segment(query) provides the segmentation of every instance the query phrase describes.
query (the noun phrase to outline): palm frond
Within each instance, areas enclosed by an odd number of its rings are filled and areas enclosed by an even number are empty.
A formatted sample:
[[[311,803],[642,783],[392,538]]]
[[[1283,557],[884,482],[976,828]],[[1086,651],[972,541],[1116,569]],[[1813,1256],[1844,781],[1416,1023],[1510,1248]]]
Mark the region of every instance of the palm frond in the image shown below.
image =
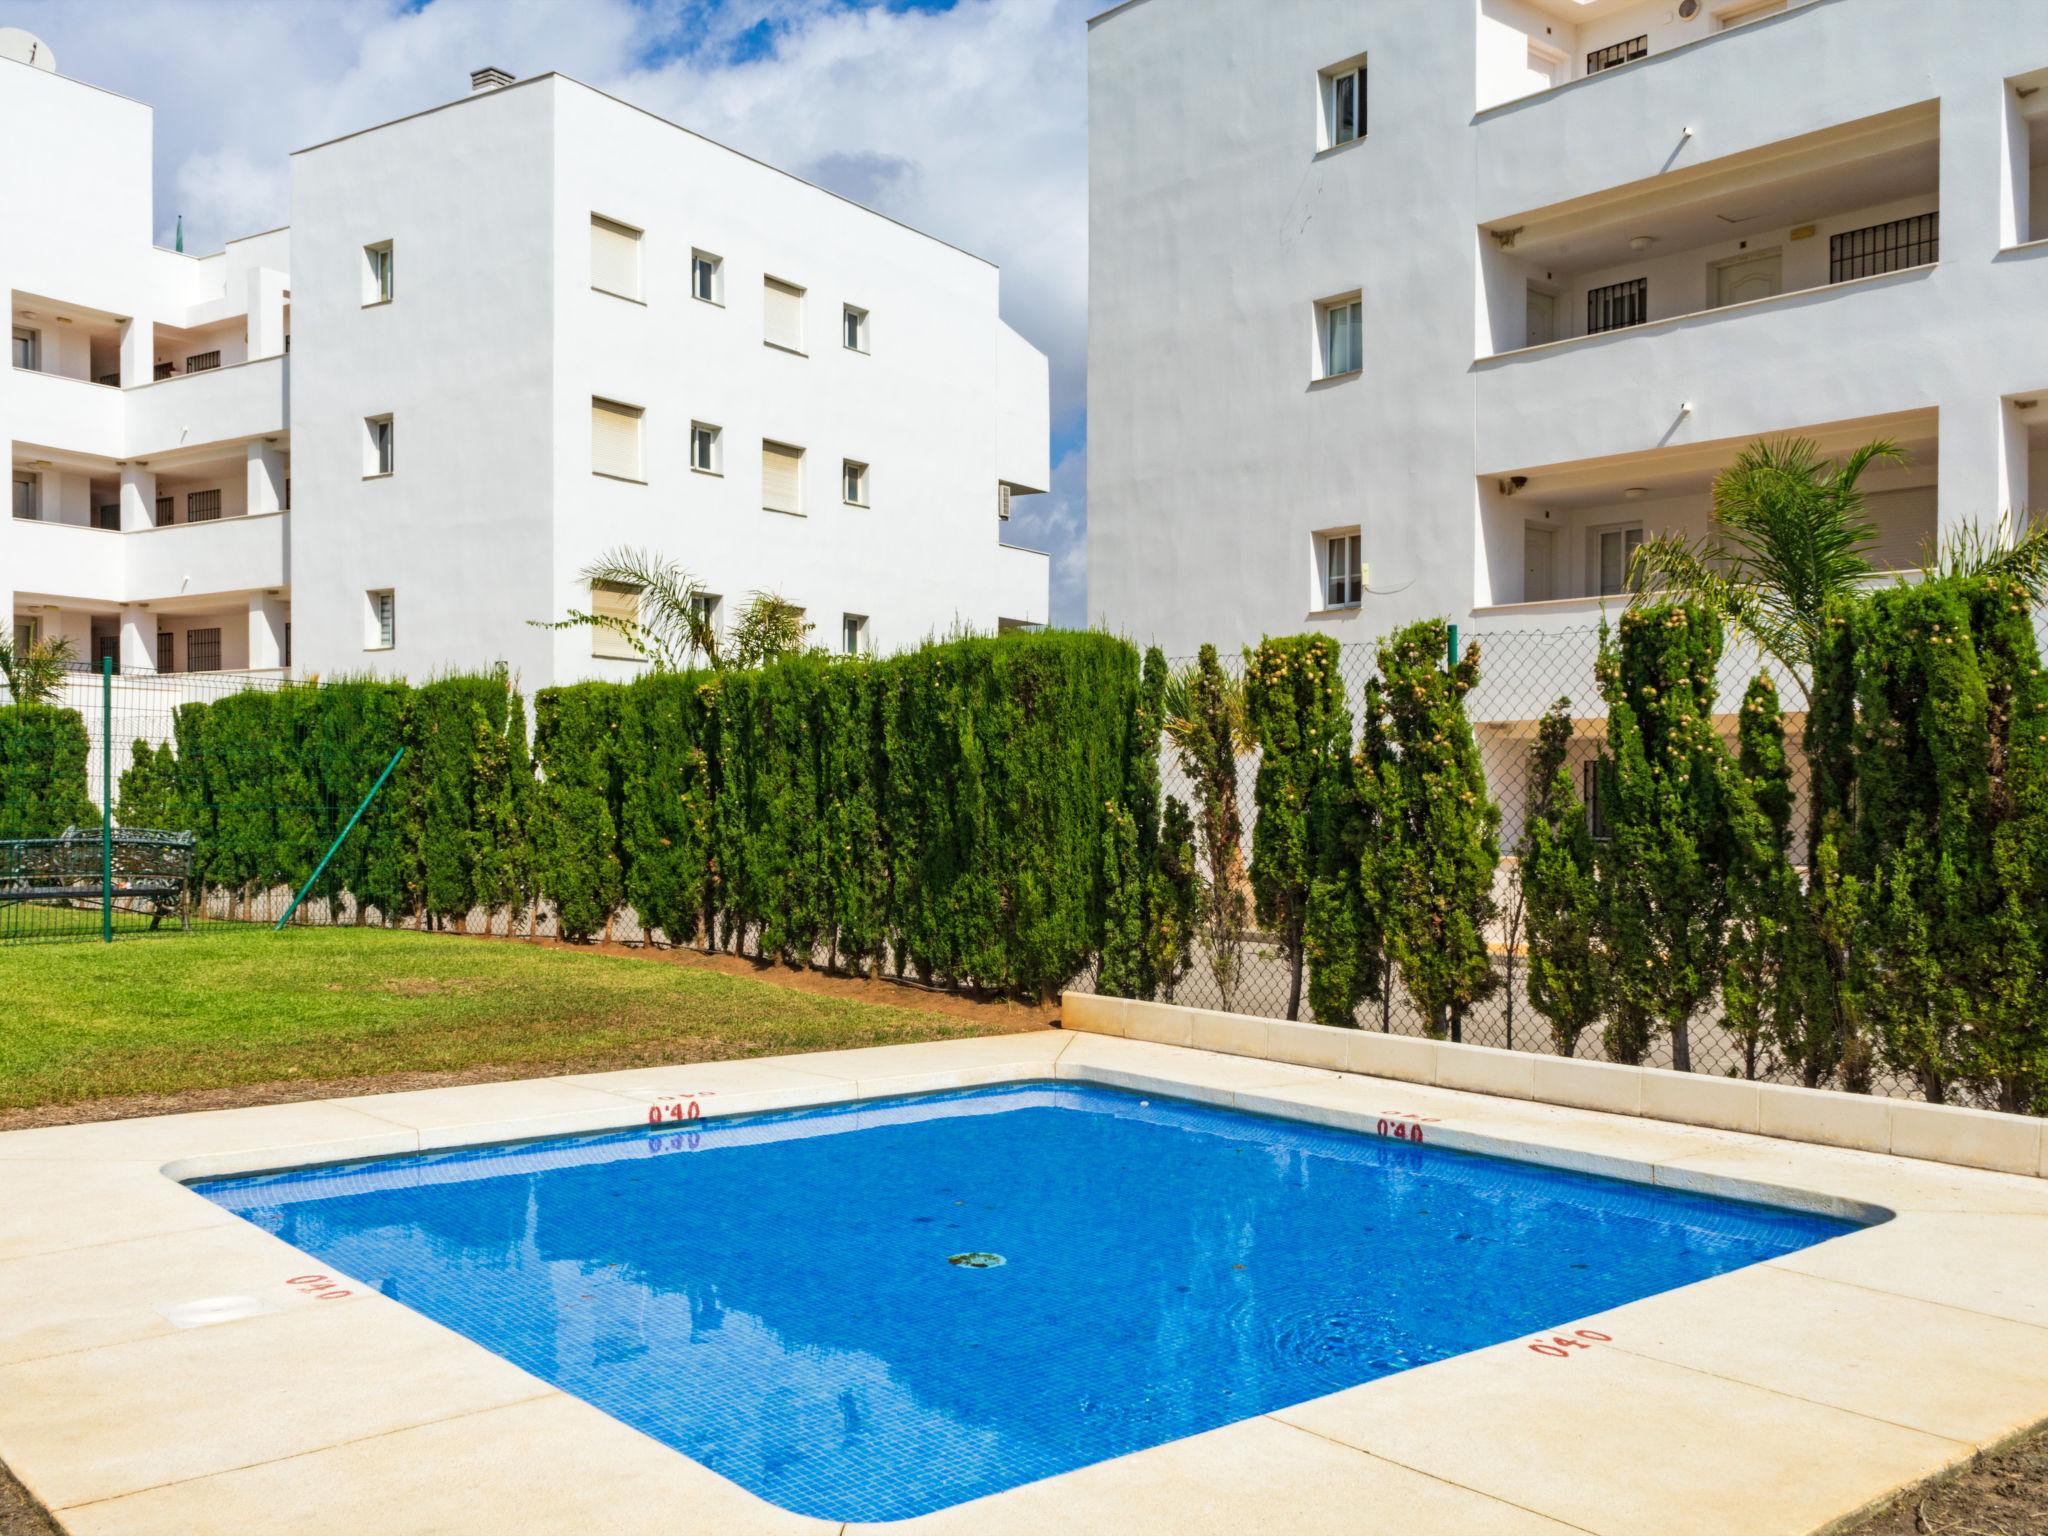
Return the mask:
[[[1947,535],[1929,540],[1923,551],[1923,563],[1930,574],[1942,578],[1991,579],[2019,587],[2034,604],[2048,599],[2048,522],[2032,523],[2015,539],[2010,536],[2010,519],[2002,516],[1995,525],[1971,523],[1950,531]]]

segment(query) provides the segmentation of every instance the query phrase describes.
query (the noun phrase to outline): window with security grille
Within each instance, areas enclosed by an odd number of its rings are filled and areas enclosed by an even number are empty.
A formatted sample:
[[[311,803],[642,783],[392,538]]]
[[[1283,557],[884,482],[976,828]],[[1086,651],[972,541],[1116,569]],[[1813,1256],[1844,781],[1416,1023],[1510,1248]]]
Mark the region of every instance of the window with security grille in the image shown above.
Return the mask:
[[[1646,34],[1590,51],[1586,57],[1586,73],[1589,75],[1646,57],[1648,53],[1648,36]]]
[[[1830,283],[1872,276],[1936,262],[1939,258],[1939,211],[1834,234],[1830,238]]]
[[[1587,334],[1593,334],[1638,325],[1647,320],[1647,278],[1635,278],[1589,290],[1587,296]]]
[[[221,366],[221,355],[218,349],[190,356],[186,360],[186,370],[187,374],[216,369]]]
[[[216,520],[222,515],[222,492],[218,489],[188,492],[186,498],[186,521],[193,522]]]
[[[217,627],[189,629],[186,633],[186,672],[207,672],[221,670],[221,630]]]

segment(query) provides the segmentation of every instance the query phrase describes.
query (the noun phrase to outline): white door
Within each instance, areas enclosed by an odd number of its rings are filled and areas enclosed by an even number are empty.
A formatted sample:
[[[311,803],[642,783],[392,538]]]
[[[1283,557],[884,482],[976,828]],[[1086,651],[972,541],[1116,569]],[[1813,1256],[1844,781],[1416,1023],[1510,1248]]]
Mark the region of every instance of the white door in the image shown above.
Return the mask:
[[[1531,287],[1527,290],[1526,309],[1526,345],[1534,346],[1558,340],[1556,296]]]
[[[1716,270],[1717,285],[1715,299],[1716,306],[1720,307],[1773,296],[1782,291],[1782,263],[1779,253],[1771,253],[1721,264]]]
[[[1555,548],[1554,529],[1546,527],[1525,526],[1523,602],[1548,601],[1552,599],[1555,563]]]

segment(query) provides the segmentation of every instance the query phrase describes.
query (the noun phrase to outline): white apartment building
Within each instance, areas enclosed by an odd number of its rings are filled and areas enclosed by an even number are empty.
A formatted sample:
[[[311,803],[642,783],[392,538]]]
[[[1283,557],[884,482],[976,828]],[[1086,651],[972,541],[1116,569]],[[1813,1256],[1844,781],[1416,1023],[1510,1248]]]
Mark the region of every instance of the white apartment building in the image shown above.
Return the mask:
[[[12,516],[0,522],[0,586],[16,636],[67,634],[83,659],[115,658],[122,672],[225,670],[411,676],[508,663],[527,688],[592,677],[629,678],[643,665],[610,632],[535,628],[574,609],[630,610],[631,594],[591,590],[577,572],[622,545],[678,560],[716,595],[714,622],[729,622],[757,590],[798,603],[825,647],[884,652],[959,626],[988,631],[1047,620],[1047,558],[1000,542],[1010,497],[1049,485],[1047,360],[1000,320],[993,265],[558,74],[523,80],[480,70],[466,98],[296,153],[291,166],[291,224],[199,258],[153,246],[151,109],[54,72],[47,49],[20,32],[0,33],[0,285],[9,290],[13,366],[0,376],[0,433],[11,449]]]
[[[1912,463],[1865,477],[1885,559],[1911,568],[1934,533],[2048,503],[2048,6],[2032,0],[1264,0],[1252,25],[1240,0],[1131,0],[1090,23],[1091,184],[1089,546],[1091,617],[1178,654],[1313,628],[1356,642],[1433,613],[1482,631],[1584,629],[1615,604],[1632,544],[1664,530],[1706,531],[1711,478],[1748,441],[1796,433],[1839,451],[1881,435],[1905,445]]]

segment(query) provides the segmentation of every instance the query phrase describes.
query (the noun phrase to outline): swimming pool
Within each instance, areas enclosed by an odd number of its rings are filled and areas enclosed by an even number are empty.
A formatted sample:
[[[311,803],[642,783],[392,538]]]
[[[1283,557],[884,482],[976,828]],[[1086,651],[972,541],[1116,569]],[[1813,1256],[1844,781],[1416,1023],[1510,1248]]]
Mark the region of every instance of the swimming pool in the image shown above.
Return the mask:
[[[1088,1085],[1035,1083],[372,1161],[194,1183],[197,1190],[363,1285],[372,1286],[789,1510],[840,1521],[905,1518],[1306,1400],[1401,1370],[1540,1331],[1627,1301],[1792,1251],[1852,1229],[1846,1222]]]

